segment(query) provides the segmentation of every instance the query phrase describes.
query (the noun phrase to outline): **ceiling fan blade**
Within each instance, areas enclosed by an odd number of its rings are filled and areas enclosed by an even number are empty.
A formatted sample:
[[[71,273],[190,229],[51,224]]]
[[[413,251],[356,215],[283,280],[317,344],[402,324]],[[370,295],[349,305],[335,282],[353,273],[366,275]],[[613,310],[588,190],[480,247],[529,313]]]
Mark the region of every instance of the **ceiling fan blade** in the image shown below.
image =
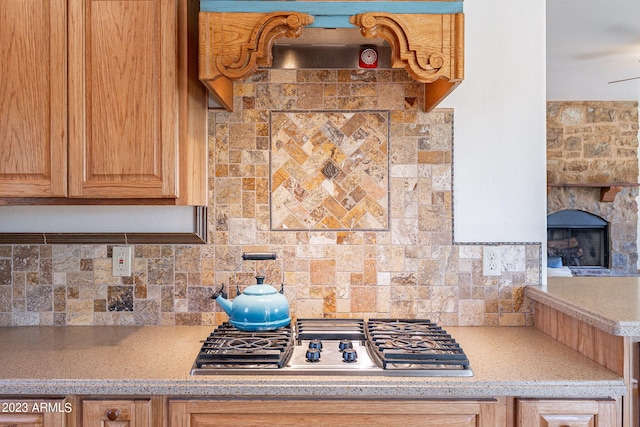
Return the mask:
[[[608,84],[612,84],[616,83],[629,81],[633,80],[640,79],[640,76],[635,76],[637,77],[633,77],[624,79],[616,80],[608,82]]]

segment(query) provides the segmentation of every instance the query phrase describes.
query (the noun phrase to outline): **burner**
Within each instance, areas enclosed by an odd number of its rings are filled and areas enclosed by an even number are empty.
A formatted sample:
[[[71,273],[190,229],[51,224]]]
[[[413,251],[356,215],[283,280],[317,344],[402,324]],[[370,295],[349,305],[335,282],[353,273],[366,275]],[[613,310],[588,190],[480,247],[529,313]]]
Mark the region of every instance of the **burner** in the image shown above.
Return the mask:
[[[422,337],[414,336],[406,337],[390,338],[384,341],[383,345],[388,348],[404,349],[408,351],[431,351],[439,348],[437,343],[430,339]]]
[[[372,319],[368,322],[367,335],[367,345],[378,362],[386,369],[398,368],[403,369],[469,369],[469,361],[459,345],[440,327],[428,320],[405,319],[401,320],[379,319]]]
[[[262,350],[273,347],[273,340],[267,338],[255,337],[249,338],[233,338],[223,341],[222,345],[215,348],[221,350],[236,350],[252,352]]]
[[[271,331],[248,332],[239,330],[225,323],[211,333],[202,346],[196,362],[197,368],[218,367],[236,367],[245,365],[253,367],[280,368],[287,362],[293,350],[293,334],[290,326]]]
[[[409,335],[424,334],[436,334],[442,331],[440,327],[428,320],[377,320],[373,319],[368,322],[369,330],[379,333],[383,333],[388,332],[388,333]]]
[[[217,327],[203,343],[192,369],[192,375],[224,374],[237,375],[241,374],[256,375],[262,374],[329,375],[442,376],[472,376],[469,361],[457,342],[443,329],[429,320],[401,319],[372,319],[368,321],[361,319],[298,319],[294,324],[276,330],[255,332],[241,331],[227,323]]]

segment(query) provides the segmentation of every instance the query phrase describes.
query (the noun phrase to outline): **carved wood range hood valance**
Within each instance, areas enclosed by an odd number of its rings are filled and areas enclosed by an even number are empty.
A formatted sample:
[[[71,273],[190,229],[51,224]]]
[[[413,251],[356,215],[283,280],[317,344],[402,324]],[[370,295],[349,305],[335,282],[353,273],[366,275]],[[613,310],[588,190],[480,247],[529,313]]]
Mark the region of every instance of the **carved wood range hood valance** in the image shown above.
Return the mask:
[[[201,0],[199,23],[199,67],[200,79],[222,106],[231,112],[233,105],[233,81],[248,78],[260,67],[269,68],[272,64],[272,49],[276,39],[284,37],[291,39],[298,38],[306,28],[359,28],[362,36],[367,39],[387,41],[391,49],[391,67],[406,70],[413,79],[425,84],[424,110],[431,112],[464,78],[464,18],[461,1],[365,1],[345,2],[339,1]]]

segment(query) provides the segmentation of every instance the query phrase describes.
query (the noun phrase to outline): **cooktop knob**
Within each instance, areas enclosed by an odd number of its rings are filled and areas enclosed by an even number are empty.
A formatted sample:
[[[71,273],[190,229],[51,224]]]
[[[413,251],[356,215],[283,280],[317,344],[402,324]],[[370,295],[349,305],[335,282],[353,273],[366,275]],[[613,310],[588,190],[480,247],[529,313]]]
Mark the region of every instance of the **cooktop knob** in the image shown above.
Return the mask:
[[[314,339],[309,342],[309,348],[312,349],[316,349],[321,351],[323,346],[322,347],[322,342],[318,339]]]
[[[353,348],[353,344],[350,340],[344,339],[339,342],[339,350],[341,351],[345,351],[343,350],[348,349]]]
[[[349,363],[354,362],[357,360],[357,353],[355,349],[351,348],[348,348],[343,350],[343,359],[344,361]]]
[[[320,350],[316,349],[308,349],[306,352],[306,360],[310,362],[318,362],[320,359]]]

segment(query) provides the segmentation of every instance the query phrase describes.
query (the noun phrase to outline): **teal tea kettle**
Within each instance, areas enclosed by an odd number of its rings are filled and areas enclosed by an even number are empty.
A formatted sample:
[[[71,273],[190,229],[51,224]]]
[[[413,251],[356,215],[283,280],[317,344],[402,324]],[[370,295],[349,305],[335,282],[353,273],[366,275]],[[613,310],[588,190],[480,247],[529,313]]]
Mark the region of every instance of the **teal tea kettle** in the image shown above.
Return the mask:
[[[289,313],[289,304],[287,298],[283,295],[284,282],[279,291],[273,286],[264,284],[264,276],[258,275],[256,279],[257,283],[248,287],[231,302],[223,290],[224,286],[213,294],[212,296],[229,317],[229,323],[238,329],[245,331],[264,331],[277,329],[289,325],[291,321]],[[275,259],[275,253],[243,253],[243,259],[256,260]]]

